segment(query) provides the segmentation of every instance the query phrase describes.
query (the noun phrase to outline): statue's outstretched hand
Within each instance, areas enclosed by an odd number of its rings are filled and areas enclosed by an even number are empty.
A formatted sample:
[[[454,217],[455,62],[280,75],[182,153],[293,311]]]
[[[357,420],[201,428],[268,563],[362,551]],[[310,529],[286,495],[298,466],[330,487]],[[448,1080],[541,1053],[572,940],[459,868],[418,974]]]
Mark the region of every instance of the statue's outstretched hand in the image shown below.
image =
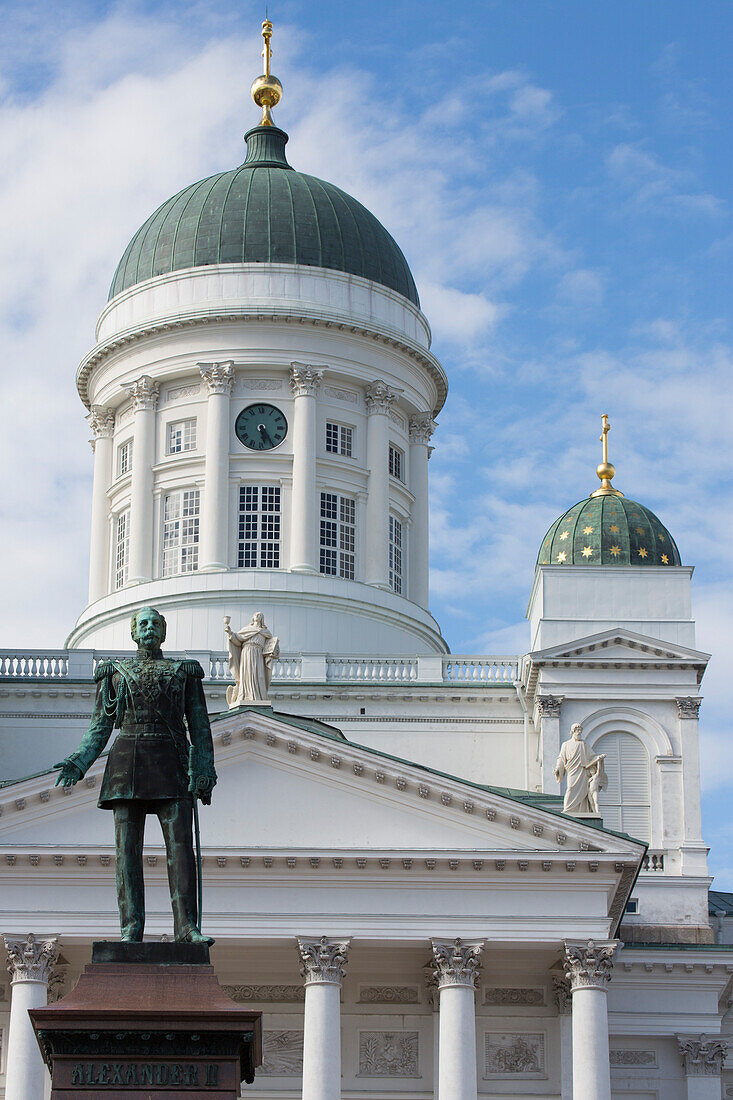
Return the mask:
[[[61,769],[56,781],[56,787],[60,782],[66,789],[74,785],[83,778],[83,772],[74,762],[68,759],[64,759],[53,767]]]

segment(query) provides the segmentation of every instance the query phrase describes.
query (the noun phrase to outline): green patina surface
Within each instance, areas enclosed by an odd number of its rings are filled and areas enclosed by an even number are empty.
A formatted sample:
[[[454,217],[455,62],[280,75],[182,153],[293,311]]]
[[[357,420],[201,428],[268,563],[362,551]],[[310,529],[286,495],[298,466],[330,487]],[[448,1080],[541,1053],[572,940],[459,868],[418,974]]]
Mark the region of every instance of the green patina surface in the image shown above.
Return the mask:
[[[221,264],[260,263],[298,264],[336,270],[367,278],[397,291],[414,304],[420,305],[416,287],[406,259],[392,236],[362,204],[332,184],[293,170],[285,156],[286,133],[275,127],[258,127],[247,134],[247,157],[243,165],[231,171],[219,173],[187,187],[161,205],[133,236],[118,266],[110,291],[110,298],[146,279],[178,270]]]
[[[579,502],[561,516],[551,527],[543,540],[537,561],[539,565],[615,565],[680,566],[681,560],[677,546],[669,532],[654,513],[642,505],[625,497],[608,495],[587,498]]]

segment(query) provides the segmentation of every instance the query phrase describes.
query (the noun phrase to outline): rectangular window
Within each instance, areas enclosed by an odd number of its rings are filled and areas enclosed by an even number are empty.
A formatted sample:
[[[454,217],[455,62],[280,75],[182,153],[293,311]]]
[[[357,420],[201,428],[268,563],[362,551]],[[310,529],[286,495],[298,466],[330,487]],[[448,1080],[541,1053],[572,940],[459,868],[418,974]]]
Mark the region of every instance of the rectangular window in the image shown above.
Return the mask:
[[[355,575],[355,500],[329,492],[322,492],[320,500],[320,573],[353,580]]]
[[[196,418],[169,423],[167,435],[167,455],[176,454],[196,449]]]
[[[389,585],[396,594],[402,594],[403,588],[403,527],[401,522],[390,514],[389,519]]]
[[[198,551],[200,520],[199,516],[200,490],[184,490],[166,495],[164,502],[163,547],[163,577],[196,571],[198,567]]]
[[[252,568],[275,569],[280,568],[281,509],[281,491],[279,486],[242,485],[239,491],[238,553],[237,564],[239,568]]]
[[[122,476],[130,472],[132,467],[132,452],[133,442],[131,438],[121,445],[118,449],[118,476]]]
[[[402,482],[404,479],[404,456],[402,451],[398,448],[390,444],[389,449],[389,474]]]
[[[117,518],[115,536],[115,564],[114,585],[115,589],[120,589],[126,584],[128,573],[129,543],[129,510],[120,514]]]
[[[335,423],[331,422],[326,422],[326,452],[336,454],[348,457],[353,457],[353,428]]]

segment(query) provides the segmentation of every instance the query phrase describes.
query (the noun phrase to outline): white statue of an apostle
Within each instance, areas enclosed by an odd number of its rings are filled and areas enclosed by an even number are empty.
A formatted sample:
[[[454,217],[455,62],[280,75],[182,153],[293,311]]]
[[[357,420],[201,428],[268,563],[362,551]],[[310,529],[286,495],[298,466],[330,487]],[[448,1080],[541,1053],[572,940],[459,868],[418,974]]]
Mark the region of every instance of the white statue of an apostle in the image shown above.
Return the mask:
[[[279,640],[266,628],[263,612],[256,612],[248,626],[235,633],[230,628],[231,616],[225,616],[224,620],[229,656],[229,668],[235,684],[227,689],[226,696],[230,709],[249,703],[267,703],[273,663],[279,655]]]
[[[561,747],[555,770],[555,775],[558,782],[567,776],[567,786],[564,800],[563,811],[572,814],[599,814],[598,793],[606,787],[607,781],[604,763],[606,754],[592,755],[582,737],[583,726],[576,723],[571,728],[571,737]]]

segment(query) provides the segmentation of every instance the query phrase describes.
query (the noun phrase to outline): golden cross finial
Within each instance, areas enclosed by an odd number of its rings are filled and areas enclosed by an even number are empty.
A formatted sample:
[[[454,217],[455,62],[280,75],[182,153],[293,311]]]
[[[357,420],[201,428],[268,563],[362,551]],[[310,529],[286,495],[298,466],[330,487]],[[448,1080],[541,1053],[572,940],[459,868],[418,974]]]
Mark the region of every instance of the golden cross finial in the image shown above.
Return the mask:
[[[263,113],[260,126],[273,126],[271,110],[281,100],[283,91],[281,83],[277,77],[271,74],[270,65],[272,54],[270,43],[273,31],[273,23],[266,18],[262,25],[262,36],[265,44],[262,53],[264,64],[264,73],[254,81],[251,90],[252,97],[256,104],[262,108]]]
[[[611,484],[616,469],[608,460],[608,435],[610,428],[608,414],[602,414],[602,429],[600,437],[602,444],[602,461],[597,467],[596,472],[601,482],[601,486],[590,496],[609,495],[624,495]]]

